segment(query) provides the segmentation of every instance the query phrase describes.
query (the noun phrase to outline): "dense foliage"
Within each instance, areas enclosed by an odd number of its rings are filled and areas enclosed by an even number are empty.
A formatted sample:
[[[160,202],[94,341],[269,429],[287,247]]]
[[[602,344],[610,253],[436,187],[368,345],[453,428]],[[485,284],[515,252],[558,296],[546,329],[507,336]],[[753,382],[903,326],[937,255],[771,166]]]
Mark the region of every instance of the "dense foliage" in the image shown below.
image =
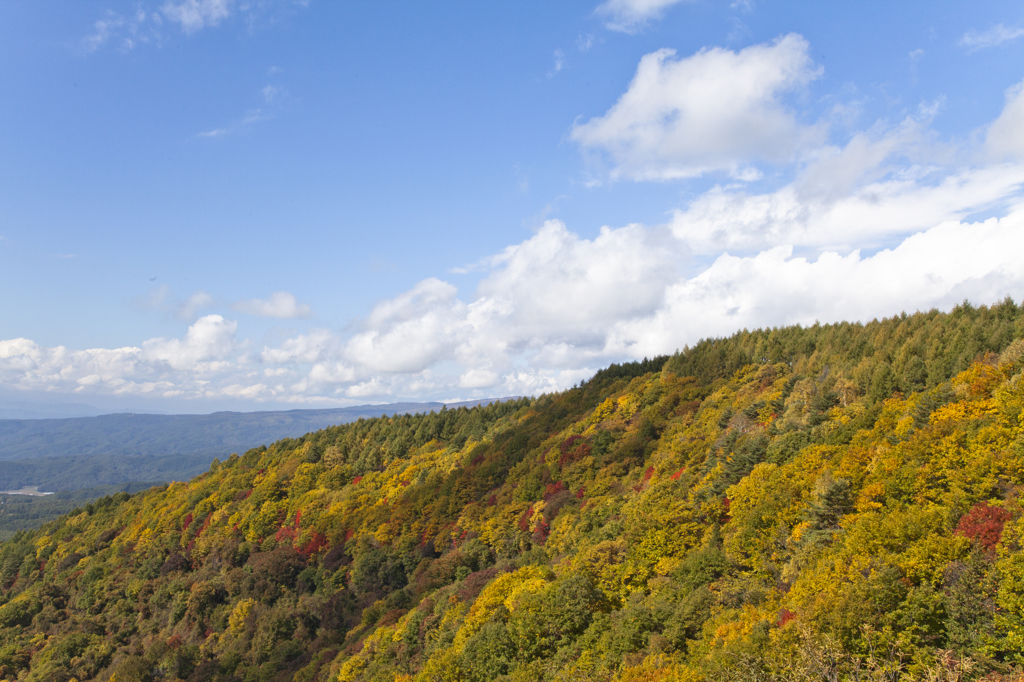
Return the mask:
[[[903,680],[1014,679],[1024,665],[1024,338],[1024,310],[1008,300],[996,306],[904,315],[879,322],[743,332],[729,339],[705,341],[671,357],[611,367],[565,393],[416,416],[360,420],[232,456],[190,482],[104,498],[36,531],[20,533],[0,547],[0,678],[31,680],[523,680]]]

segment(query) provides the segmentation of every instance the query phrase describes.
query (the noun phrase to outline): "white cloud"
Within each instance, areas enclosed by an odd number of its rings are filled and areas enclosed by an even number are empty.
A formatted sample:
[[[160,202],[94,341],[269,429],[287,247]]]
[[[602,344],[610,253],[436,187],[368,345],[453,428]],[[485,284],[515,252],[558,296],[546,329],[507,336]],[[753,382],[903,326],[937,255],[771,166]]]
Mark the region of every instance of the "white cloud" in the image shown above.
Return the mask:
[[[236,346],[234,337],[238,324],[215,314],[202,317],[190,326],[184,339],[171,339],[155,338],[145,342],[139,355],[141,359],[153,362],[164,362],[176,370],[216,369],[215,366],[201,367],[202,363],[224,359]]]
[[[1001,114],[988,130],[986,142],[987,151],[991,157],[1001,160],[1006,159],[1024,159],[1024,80],[1006,90],[1006,104]]]
[[[261,358],[264,363],[275,364],[315,363],[325,356],[329,350],[336,346],[335,337],[327,330],[314,330],[307,334],[300,335],[284,341],[279,348],[266,348],[262,351]]]
[[[585,148],[608,153],[614,162],[613,178],[656,180],[692,177],[724,169],[742,177],[746,166],[757,161],[780,163],[794,161],[801,151],[824,142],[824,125],[803,125],[783,101],[784,95],[801,89],[822,73],[809,57],[807,40],[791,33],[770,44],[752,46],[736,52],[720,48],[705,49],[692,56],[675,60],[673,50],[665,49],[643,56],[627,91],[605,115],[574,126],[571,137]]]
[[[607,0],[595,9],[595,13],[605,19],[605,26],[611,30],[628,33],[634,33],[640,30],[652,20],[661,18],[667,8],[677,4],[683,0]]]
[[[459,378],[458,387],[463,388],[475,389],[482,388],[487,388],[500,384],[501,378],[497,372],[484,368],[473,368],[463,373]]]
[[[969,52],[997,46],[1003,43],[1015,40],[1024,35],[1024,27],[1007,27],[1001,23],[995,25],[987,31],[981,32],[972,29],[966,32],[958,44],[967,48]]]
[[[214,27],[231,15],[234,4],[233,0],[183,0],[177,3],[170,0],[161,7],[162,12],[169,20],[179,23],[186,33],[191,33],[207,27]]]
[[[477,300],[470,316],[482,327],[484,319],[502,318],[514,328],[524,342],[545,330],[568,337],[593,335],[614,320],[652,310],[659,304],[666,283],[678,276],[678,264],[685,248],[664,230],[632,225],[617,229],[603,228],[594,240],[583,239],[569,231],[561,221],[548,220],[534,236],[518,245],[509,247],[492,261],[493,271],[479,285]]]
[[[253,299],[237,303],[232,307],[237,311],[254,316],[290,319],[311,317],[312,313],[308,305],[298,303],[294,295],[286,291],[280,291],[272,294],[267,300]]]
[[[352,398],[374,398],[386,395],[390,392],[384,382],[377,378],[351,386],[344,391],[346,396]]]
[[[353,336],[346,345],[345,356],[358,366],[381,372],[418,372],[449,355],[464,330],[466,306],[456,298],[457,290],[453,285],[431,278],[419,283],[411,290],[391,300],[378,304],[367,320],[367,329]]]

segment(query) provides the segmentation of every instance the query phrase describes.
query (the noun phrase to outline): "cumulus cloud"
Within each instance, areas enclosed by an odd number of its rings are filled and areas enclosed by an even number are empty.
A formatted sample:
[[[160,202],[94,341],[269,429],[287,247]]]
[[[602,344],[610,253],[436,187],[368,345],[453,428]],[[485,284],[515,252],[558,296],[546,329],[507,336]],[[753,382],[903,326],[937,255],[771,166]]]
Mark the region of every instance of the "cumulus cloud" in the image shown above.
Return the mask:
[[[1015,40],[1024,35],[1024,27],[1008,27],[1000,23],[983,32],[972,30],[967,31],[958,44],[967,48],[970,53],[978,50],[997,46],[1003,43]]]
[[[192,370],[200,368],[201,363],[223,359],[236,347],[234,338],[238,323],[226,320],[221,315],[207,315],[196,321],[189,329],[184,339],[168,339],[158,338],[145,341],[139,358],[152,362],[164,362],[174,369],[183,370]]]
[[[681,2],[683,0],[607,0],[596,8],[595,12],[605,20],[605,26],[611,30],[628,33],[635,33],[647,25],[650,21],[661,18],[666,9]]]
[[[501,382],[501,376],[492,370],[484,368],[472,368],[463,373],[459,378],[458,385],[461,388],[477,389],[480,388],[488,388],[496,385]]]
[[[479,325],[486,319],[503,318],[527,340],[546,329],[566,338],[597,334],[614,320],[653,310],[661,301],[665,283],[678,276],[679,262],[686,248],[664,230],[632,225],[617,229],[604,227],[593,240],[581,239],[558,220],[548,220],[531,239],[509,248],[492,260],[492,272],[481,282],[471,318]]]
[[[312,312],[307,304],[299,304],[294,295],[286,291],[274,292],[267,300],[253,299],[237,303],[232,307],[237,311],[254,316],[287,319],[305,318],[311,316]]]
[[[375,371],[390,372],[416,372],[425,369],[450,353],[466,321],[466,305],[457,299],[457,288],[433,277],[419,283],[411,291],[377,305],[367,320],[367,329],[355,335],[346,346],[345,355],[357,364]]]
[[[574,126],[571,135],[583,148],[607,153],[615,164],[611,177],[644,180],[688,178],[723,169],[741,178],[748,163],[763,161],[778,163],[792,161],[801,151],[824,141],[825,126],[802,124],[784,101],[784,95],[801,89],[823,72],[810,58],[807,40],[791,33],[769,44],[755,45],[736,52],[721,48],[705,49],[690,57],[675,58],[675,50],[663,49],[643,57],[627,90],[606,114]]]
[[[327,355],[329,349],[336,346],[336,340],[331,331],[320,329],[285,340],[278,348],[265,348],[260,356],[264,363],[285,365],[300,363],[314,363]]]

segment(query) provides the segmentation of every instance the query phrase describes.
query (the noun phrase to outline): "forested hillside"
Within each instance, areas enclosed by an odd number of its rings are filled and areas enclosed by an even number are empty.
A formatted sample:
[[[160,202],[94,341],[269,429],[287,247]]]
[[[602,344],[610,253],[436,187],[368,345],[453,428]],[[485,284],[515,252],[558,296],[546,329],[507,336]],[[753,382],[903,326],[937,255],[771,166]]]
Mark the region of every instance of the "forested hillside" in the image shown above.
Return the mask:
[[[232,456],[190,482],[108,497],[0,545],[0,680],[380,680],[513,681],[570,680],[1017,680],[1024,663],[1024,543],[1024,309],[1007,300],[995,306],[903,315],[878,322],[755,331],[701,343],[674,356],[611,367],[565,393],[423,415],[359,420]]]

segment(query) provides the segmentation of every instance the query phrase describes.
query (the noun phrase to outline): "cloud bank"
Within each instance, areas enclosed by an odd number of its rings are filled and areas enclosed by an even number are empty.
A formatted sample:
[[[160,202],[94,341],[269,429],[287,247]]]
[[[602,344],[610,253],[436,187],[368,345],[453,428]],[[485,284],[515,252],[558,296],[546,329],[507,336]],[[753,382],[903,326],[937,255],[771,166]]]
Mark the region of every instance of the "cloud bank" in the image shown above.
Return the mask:
[[[406,293],[378,305],[363,322],[360,332],[346,335],[323,329],[293,336],[277,346],[251,351],[236,337],[237,323],[214,314],[198,318],[181,339],[151,339],[136,347],[71,351],[63,347],[45,348],[27,339],[0,340],[0,380],[4,385],[39,391],[196,398],[248,398],[257,401],[311,403],[528,393],[565,388],[612,361],[669,353],[704,337],[730,334],[740,328],[871,318],[906,310],[950,307],[960,301],[991,302],[1024,292],[1024,275],[1018,261],[1024,250],[1024,210],[1021,206],[1004,217],[977,222],[945,221],[902,239],[896,246],[873,253],[824,251],[814,257],[794,255],[793,243],[742,255],[720,254],[706,270],[684,273],[687,243],[665,227],[630,226],[604,230],[596,239],[584,239],[556,220],[547,222],[533,237],[497,256],[493,268],[473,296],[461,297],[455,286],[437,279],[425,280]]]

